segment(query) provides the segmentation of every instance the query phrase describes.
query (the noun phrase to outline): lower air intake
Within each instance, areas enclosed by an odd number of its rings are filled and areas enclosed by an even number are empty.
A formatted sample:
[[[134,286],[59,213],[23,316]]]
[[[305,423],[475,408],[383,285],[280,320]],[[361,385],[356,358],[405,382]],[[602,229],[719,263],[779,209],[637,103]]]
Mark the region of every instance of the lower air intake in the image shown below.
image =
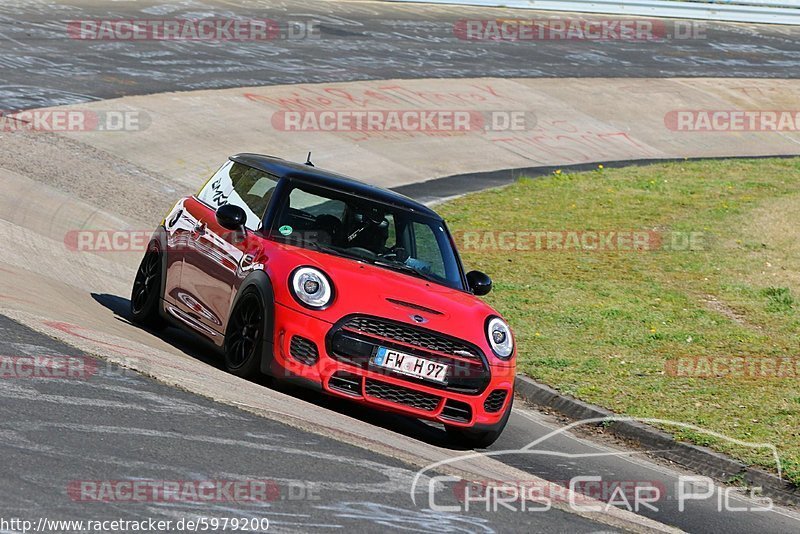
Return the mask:
[[[289,350],[292,357],[304,364],[309,365],[316,363],[319,357],[316,344],[312,341],[300,336],[295,335],[291,338]]]
[[[426,411],[434,411],[438,406],[440,401],[440,397],[420,392],[407,388],[371,379],[366,379],[365,391],[368,396]]]
[[[502,407],[505,401],[507,394],[507,390],[493,390],[486,399],[484,403],[484,408],[486,412],[491,413],[495,413],[499,411]]]
[[[329,388],[348,395],[362,397],[361,391],[362,379],[358,376],[350,373],[339,371],[330,377],[328,384]]]
[[[467,423],[472,419],[472,411],[470,405],[456,400],[449,399],[446,402],[445,406],[442,411],[440,417],[444,419],[456,422]]]

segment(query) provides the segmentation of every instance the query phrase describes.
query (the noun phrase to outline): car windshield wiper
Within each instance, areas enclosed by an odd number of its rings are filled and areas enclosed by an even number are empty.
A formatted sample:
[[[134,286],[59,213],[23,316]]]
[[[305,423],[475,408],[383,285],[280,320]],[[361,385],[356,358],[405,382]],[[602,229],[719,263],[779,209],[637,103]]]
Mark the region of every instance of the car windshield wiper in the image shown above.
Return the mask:
[[[290,245],[301,246],[306,246],[320,252],[330,253],[337,256],[346,257],[352,257],[332,247],[326,246],[314,241],[304,240],[293,241],[288,239],[280,241]]]
[[[388,261],[378,259],[376,260],[371,260],[370,263],[379,266],[408,273],[429,281],[437,283],[442,283],[439,279],[430,274],[422,272],[404,263]]]
[[[303,240],[299,242],[304,245],[308,245],[315,250],[321,252],[328,253],[334,256],[373,263],[376,260],[357,254],[348,252],[347,249],[341,249],[337,247],[326,245],[313,241]]]

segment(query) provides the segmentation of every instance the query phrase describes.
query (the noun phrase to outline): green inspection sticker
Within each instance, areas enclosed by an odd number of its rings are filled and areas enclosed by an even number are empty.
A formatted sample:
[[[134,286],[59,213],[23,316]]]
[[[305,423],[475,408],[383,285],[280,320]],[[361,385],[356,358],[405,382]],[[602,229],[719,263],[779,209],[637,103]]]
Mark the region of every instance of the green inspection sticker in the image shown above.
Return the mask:
[[[292,227],[288,225],[282,225],[278,230],[282,235],[286,236],[290,235],[293,231]]]

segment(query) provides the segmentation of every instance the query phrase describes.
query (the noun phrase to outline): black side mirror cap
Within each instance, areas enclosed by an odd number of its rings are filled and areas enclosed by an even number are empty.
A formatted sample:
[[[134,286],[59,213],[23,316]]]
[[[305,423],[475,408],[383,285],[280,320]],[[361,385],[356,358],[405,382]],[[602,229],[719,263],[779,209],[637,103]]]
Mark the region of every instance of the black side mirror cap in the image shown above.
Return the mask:
[[[217,209],[216,214],[216,221],[225,229],[234,231],[241,230],[244,226],[247,220],[247,216],[243,208],[237,205],[231,204],[224,204]]]
[[[467,283],[469,288],[475,295],[480,296],[488,294],[492,288],[492,281],[490,277],[484,273],[479,271],[471,271],[466,274]]]

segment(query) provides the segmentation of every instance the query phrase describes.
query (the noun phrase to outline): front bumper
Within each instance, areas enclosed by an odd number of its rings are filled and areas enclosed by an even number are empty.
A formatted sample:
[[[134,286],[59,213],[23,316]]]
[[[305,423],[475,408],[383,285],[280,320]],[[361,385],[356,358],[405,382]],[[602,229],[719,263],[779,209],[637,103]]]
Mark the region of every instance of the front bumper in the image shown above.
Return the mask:
[[[513,396],[514,365],[491,365],[479,349],[481,361],[466,362],[455,356],[451,368],[452,376],[446,386],[400,375],[374,366],[370,361],[370,352],[378,342],[434,360],[446,360],[447,356],[439,352],[397,343],[390,339],[367,336],[343,328],[346,318],[334,325],[305,313],[276,303],[273,358],[269,370],[276,378],[293,380],[317,387],[332,395],[346,398],[381,409],[455,426],[489,429],[500,424]]]

